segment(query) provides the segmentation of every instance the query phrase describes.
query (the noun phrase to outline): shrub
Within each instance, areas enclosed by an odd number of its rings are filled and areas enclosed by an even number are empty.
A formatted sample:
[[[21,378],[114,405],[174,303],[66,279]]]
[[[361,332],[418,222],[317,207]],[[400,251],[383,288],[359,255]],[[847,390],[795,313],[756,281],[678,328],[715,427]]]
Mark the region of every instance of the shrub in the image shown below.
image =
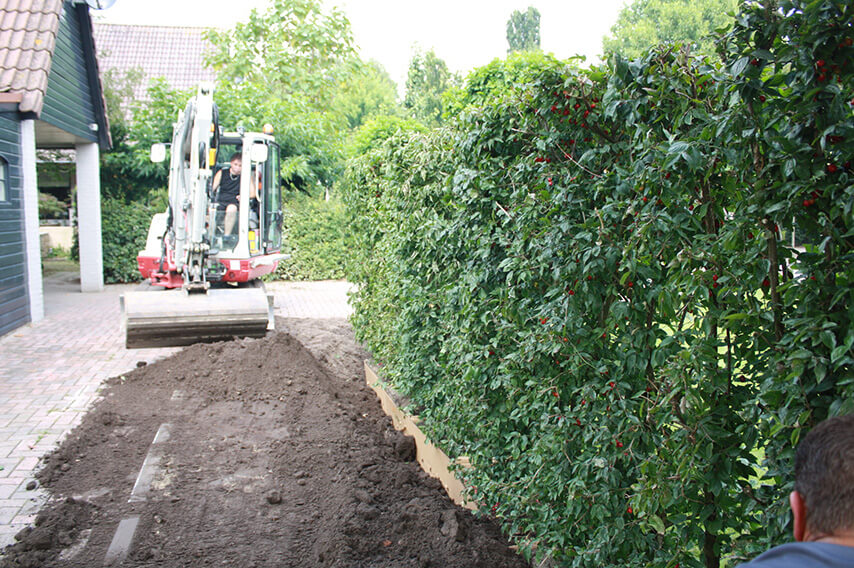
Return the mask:
[[[119,199],[106,198],[102,200],[101,213],[104,278],[105,283],[139,282],[141,278],[137,265],[137,256],[140,250],[144,249],[148,231],[153,215],[160,211],[140,202],[126,203]],[[75,232],[74,253],[76,258],[79,253],[77,237]]]
[[[449,455],[469,455],[472,469],[460,471],[484,513],[496,515],[527,552],[569,566],[730,566],[786,538],[792,452],[803,430],[830,416],[854,411],[854,357],[852,231],[854,124],[849,95],[854,86],[852,5],[829,0],[746,6],[721,46],[724,66],[672,46],[653,50],[637,61],[613,60],[603,68],[581,71],[557,62],[542,66],[528,82],[462,114],[451,127],[425,135],[396,136],[348,165],[345,198],[354,215],[355,245],[348,276],[356,285],[354,327],[383,365],[388,379],[420,407],[424,426]],[[822,237],[799,252],[780,237],[792,222]]]
[[[344,263],[351,248],[346,212],[342,203],[337,198],[326,201],[322,198],[296,193],[286,200],[284,206],[284,222],[285,228],[283,253],[290,254],[291,258],[280,262],[275,275],[279,278],[293,280],[310,280],[339,279],[344,277]]]
[[[39,212],[39,219],[55,219],[64,217],[67,213],[67,205],[51,194],[39,192],[38,196]]]

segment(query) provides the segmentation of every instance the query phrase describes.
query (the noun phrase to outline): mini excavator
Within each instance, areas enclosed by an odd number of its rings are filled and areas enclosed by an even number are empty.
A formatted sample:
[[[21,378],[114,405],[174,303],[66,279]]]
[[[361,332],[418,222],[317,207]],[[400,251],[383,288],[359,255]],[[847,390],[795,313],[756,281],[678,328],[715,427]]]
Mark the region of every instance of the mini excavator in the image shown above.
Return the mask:
[[[224,133],[220,131],[217,108],[213,100],[213,85],[201,83],[196,94],[179,113],[174,127],[171,148],[167,211],[154,215],[148,233],[145,249],[139,252],[137,262],[144,281],[137,290],[124,294],[121,301],[127,348],[178,346],[242,337],[262,337],[274,327],[273,298],[266,291],[260,277],[273,272],[284,255],[280,254],[283,222],[279,164],[279,150],[272,135],[272,127],[265,125],[263,133],[244,132]],[[231,177],[237,203],[229,208],[221,200],[215,182],[217,172]],[[156,162],[165,161],[167,149],[165,144],[155,144],[151,150],[151,159]],[[229,159],[241,157],[243,170],[237,175],[228,172]]]

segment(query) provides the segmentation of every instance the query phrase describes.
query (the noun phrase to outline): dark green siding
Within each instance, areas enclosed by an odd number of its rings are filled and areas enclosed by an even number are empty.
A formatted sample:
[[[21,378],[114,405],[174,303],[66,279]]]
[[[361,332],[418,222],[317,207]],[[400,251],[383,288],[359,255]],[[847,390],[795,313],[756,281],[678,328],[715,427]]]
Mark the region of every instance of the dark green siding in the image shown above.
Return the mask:
[[[44,104],[40,119],[75,135],[93,142],[98,142],[98,135],[89,128],[90,124],[97,123],[91,90],[89,86],[80,29],[79,14],[69,2],[65,1],[61,15]]]
[[[25,271],[26,258],[25,254],[20,143],[20,124],[16,114],[0,113],[0,157],[7,163],[7,201],[0,201],[0,336],[29,321],[29,307]]]

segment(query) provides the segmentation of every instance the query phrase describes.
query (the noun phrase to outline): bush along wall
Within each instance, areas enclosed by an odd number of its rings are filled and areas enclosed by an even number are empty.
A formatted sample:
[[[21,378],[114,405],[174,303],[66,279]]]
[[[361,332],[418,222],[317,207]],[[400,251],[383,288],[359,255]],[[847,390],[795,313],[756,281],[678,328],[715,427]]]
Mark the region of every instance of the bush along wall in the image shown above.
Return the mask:
[[[116,283],[139,282],[141,278],[137,264],[137,256],[140,250],[144,249],[148,231],[152,218],[159,210],[142,202],[126,202],[120,199],[104,198],[101,204],[101,221],[104,280],[106,284]],[[79,260],[79,247],[77,231],[75,231],[71,254],[73,260]]]
[[[693,57],[678,46],[655,49],[636,62],[616,60],[601,68],[582,72],[555,61],[490,103],[467,109],[448,129],[397,137],[349,164],[345,184],[356,237],[349,277],[356,284],[354,326],[383,366],[385,377],[414,401],[429,433],[451,456],[468,455],[473,468],[460,471],[483,512],[498,517],[527,554],[566,566],[730,566],[788,538],[787,494],[791,487],[792,455],[801,433],[826,417],[854,411],[852,165],[854,145],[854,6],[829,0],[747,6],[720,43],[722,62]],[[796,225],[815,238],[794,249],[788,235]]]

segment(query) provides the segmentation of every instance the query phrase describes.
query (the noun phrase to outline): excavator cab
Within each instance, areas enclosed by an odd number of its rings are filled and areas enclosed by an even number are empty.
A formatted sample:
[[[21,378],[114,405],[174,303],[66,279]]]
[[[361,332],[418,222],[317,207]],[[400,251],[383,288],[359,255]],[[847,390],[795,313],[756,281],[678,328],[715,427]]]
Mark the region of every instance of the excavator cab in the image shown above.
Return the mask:
[[[230,157],[236,154],[243,157],[242,163],[249,165],[241,170],[241,198],[238,202],[236,218],[230,219],[227,206],[219,196],[219,188],[213,188],[209,214],[210,240],[212,249],[227,255],[244,250],[249,258],[279,252],[282,242],[282,205],[279,166],[279,148],[274,142],[254,135],[224,135],[221,139],[217,169],[222,177],[229,175]],[[246,144],[251,145],[245,153]]]

